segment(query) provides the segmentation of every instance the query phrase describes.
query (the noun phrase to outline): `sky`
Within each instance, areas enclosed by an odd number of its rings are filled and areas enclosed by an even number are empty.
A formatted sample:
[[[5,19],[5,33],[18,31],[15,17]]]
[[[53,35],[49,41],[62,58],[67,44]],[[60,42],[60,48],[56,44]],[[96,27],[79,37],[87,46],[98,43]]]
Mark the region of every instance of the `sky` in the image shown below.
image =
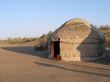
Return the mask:
[[[48,32],[49,31],[53,31],[62,25],[64,22],[73,18],[82,18],[87,20],[91,22],[92,24],[97,25],[103,25],[110,24],[110,0],[0,0],[0,39],[5,39],[9,37],[36,37]]]

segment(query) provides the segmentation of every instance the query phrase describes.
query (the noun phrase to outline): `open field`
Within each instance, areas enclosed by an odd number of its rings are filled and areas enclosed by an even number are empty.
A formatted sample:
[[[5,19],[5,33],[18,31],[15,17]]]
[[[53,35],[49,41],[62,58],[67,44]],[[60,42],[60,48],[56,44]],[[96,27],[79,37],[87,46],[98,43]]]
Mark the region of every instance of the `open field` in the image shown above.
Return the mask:
[[[47,59],[48,55],[48,52],[46,51],[34,51],[34,49],[33,45],[12,45],[6,44],[8,45],[1,44],[0,51],[0,82],[110,82],[110,63],[109,48],[107,48],[107,56],[105,59],[99,60],[92,62],[75,62],[53,61],[49,59]]]

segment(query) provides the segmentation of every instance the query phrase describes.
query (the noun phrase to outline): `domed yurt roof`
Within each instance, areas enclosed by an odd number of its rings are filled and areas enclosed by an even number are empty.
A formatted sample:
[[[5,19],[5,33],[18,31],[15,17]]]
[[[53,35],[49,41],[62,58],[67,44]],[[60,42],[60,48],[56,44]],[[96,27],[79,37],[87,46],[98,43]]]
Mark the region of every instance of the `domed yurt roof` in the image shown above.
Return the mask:
[[[62,38],[69,39],[67,38],[71,39],[82,38],[86,38],[87,37],[89,39],[102,39],[103,40],[104,39],[104,35],[101,31],[94,27],[91,23],[84,19],[76,18],[77,19],[72,19],[68,21],[67,21],[59,28],[53,33],[53,38]]]
[[[72,19],[66,22],[65,21],[65,26],[72,25],[70,24],[82,23],[89,26],[91,25],[88,21],[83,19],[77,18],[76,19]]]

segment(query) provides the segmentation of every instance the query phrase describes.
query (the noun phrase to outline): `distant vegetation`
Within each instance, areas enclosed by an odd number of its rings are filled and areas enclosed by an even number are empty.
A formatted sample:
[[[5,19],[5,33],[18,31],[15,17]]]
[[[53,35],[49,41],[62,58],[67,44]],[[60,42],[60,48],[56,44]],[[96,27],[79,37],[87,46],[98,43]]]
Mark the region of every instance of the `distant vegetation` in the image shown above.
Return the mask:
[[[36,38],[31,38],[23,37],[25,38],[18,37],[16,38],[8,38],[7,41],[9,44],[20,44],[30,42],[36,40]]]
[[[100,28],[99,28],[105,35],[105,37],[110,37],[110,25],[103,25],[105,26],[100,26]]]
[[[35,44],[34,48],[35,46],[35,50],[42,50],[47,49],[47,44],[48,40],[52,34],[54,32],[51,31],[46,34],[43,34],[39,37],[34,38],[36,37],[27,38],[29,37],[20,38],[22,37],[10,38],[12,37],[7,38],[7,40],[5,40],[5,43],[12,44],[21,44],[32,43],[33,44],[34,43]],[[0,40],[3,42],[4,42],[4,40]]]
[[[30,37],[32,38],[23,37],[25,38],[18,37],[14,38],[9,37],[7,40],[4,41],[10,44],[23,44],[31,42],[29,43],[34,42],[36,42],[35,49],[38,50],[38,49],[41,50],[46,48],[47,46],[47,41],[52,34],[52,31],[48,32],[47,34],[43,34],[39,37],[34,38]]]

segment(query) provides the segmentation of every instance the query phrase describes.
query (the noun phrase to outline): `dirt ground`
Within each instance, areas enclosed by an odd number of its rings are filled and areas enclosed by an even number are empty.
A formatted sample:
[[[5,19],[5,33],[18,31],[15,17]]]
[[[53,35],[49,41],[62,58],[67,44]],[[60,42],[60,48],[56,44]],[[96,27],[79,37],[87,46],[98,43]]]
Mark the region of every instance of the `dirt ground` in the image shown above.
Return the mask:
[[[11,47],[5,46],[3,48],[3,44],[0,49],[0,82],[110,82],[110,58],[109,53],[107,53],[107,57],[105,59],[99,60],[92,62],[73,62],[55,61],[51,60],[47,58],[48,56],[48,52],[46,51],[34,51],[34,50],[33,46],[9,46]],[[109,52],[109,47],[108,50]]]

